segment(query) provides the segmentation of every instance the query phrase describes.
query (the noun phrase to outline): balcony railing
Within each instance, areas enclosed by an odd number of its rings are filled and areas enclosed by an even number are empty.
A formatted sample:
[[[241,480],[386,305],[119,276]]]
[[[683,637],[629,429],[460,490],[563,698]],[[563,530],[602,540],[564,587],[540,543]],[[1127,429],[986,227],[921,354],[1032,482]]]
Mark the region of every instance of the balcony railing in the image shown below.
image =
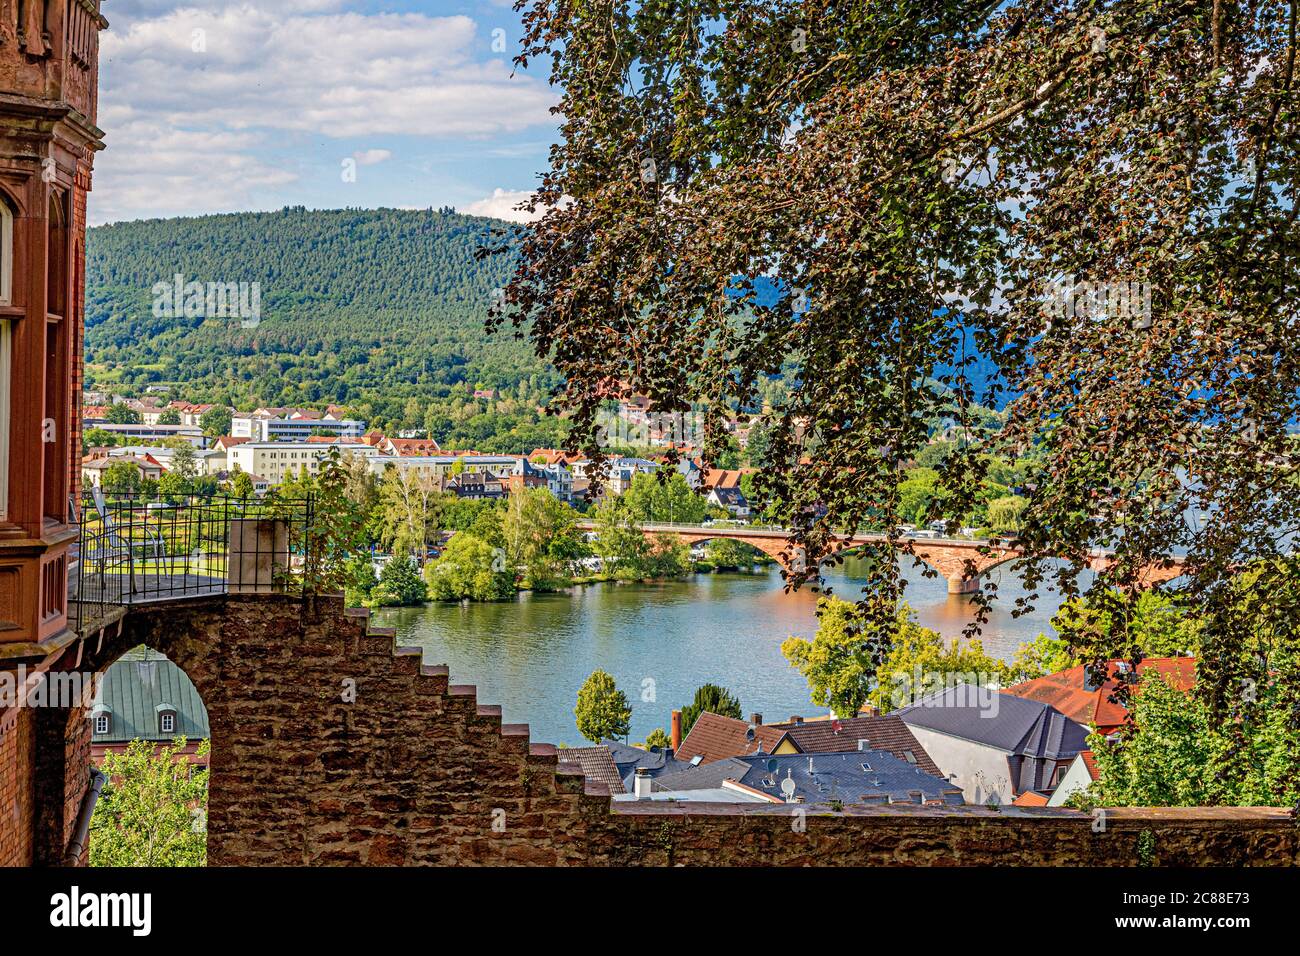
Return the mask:
[[[105,495],[97,488],[86,494],[76,510],[79,535],[69,582],[69,614],[82,634],[121,614],[117,610],[131,605],[181,600],[229,593],[278,592],[305,594],[318,589],[321,546],[313,531],[314,499],[242,499],[224,496],[167,496],[152,499],[133,495]]]

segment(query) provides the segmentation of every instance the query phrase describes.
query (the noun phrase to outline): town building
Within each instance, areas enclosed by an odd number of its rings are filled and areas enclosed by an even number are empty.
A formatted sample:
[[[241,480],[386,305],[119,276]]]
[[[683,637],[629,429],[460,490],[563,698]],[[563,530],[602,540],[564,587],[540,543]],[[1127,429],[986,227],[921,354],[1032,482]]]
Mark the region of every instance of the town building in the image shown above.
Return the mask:
[[[210,737],[207,711],[191,679],[169,659],[144,645],[128,651],[105,670],[90,712],[92,757],[98,766],[108,752],[122,753],[133,740],[140,739],[160,745],[171,744],[178,736],[186,739],[182,752],[192,764],[207,766],[207,758],[196,755],[199,745]]]
[[[1136,691],[1140,680],[1148,674],[1156,673],[1171,686],[1187,693],[1194,688],[1196,673],[1196,659],[1191,657],[1145,658],[1135,668],[1128,661],[1110,661],[1101,675],[1095,667],[1081,665],[1005,688],[1005,693],[1050,705],[1076,723],[1093,728],[1102,735],[1113,733],[1127,723],[1128,711],[1117,695],[1123,686]]]
[[[914,736],[954,783],[961,787],[969,804],[1009,804],[1026,791],[1049,793],[1056,789],[1073,759],[1086,748],[1087,729],[1048,705],[974,684],[960,684],[937,692],[892,713],[908,725]]]

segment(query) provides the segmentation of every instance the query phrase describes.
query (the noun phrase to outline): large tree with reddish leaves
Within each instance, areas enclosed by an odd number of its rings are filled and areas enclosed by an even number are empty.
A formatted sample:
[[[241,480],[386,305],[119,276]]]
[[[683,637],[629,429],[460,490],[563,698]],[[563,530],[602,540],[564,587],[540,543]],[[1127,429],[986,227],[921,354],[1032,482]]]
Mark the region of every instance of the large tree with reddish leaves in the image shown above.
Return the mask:
[[[1271,641],[1295,645],[1296,565],[1288,556],[1300,509],[1296,488],[1297,272],[1296,2],[1211,0],[867,2],[863,0],[531,0],[519,3],[526,32],[519,63],[545,62],[561,92],[562,135],[533,203],[546,213],[531,230],[495,321],[518,323],[568,380],[557,406],[570,417],[573,443],[597,452],[597,414],[613,380],[627,380],[666,413],[703,405],[709,451],[721,448],[723,416],[754,401],[757,382],[784,369],[795,383],[772,425],[762,490],[791,531],[791,546],[824,557],[842,530],[880,528],[890,539],[868,553],[871,578],[857,609],[883,658],[895,623],[909,541],[896,535],[901,472],[942,420],[964,439],[939,471],[939,495],[950,514],[977,500],[990,456],[1034,454],[1043,469],[1021,516],[1019,571],[1033,590],[1049,579],[1069,595],[1097,549],[1117,559],[1087,590],[1119,622],[1150,565],[1185,557],[1184,598],[1205,623],[1201,686],[1217,717],[1253,718],[1242,686],[1270,668],[1256,625],[1265,616]],[[1086,659],[1136,656],[1135,645],[1121,628],[1066,635]],[[1240,613],[1238,572],[1254,567],[1254,617]],[[1001,377],[979,388],[970,372],[978,354],[997,363]],[[1003,421],[976,414],[975,405],[1010,398]],[[791,584],[817,575],[814,561]]]

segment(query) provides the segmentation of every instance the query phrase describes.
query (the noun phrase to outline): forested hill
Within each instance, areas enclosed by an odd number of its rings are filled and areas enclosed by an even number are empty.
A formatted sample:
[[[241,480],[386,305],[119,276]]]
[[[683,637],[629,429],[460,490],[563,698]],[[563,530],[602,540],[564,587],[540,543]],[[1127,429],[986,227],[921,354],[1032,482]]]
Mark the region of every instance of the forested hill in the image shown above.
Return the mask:
[[[507,332],[486,338],[483,323],[495,289],[505,285],[512,265],[506,255],[475,261],[475,249],[514,228],[500,221],[442,210],[307,210],[301,207],[266,213],[245,213],[115,224],[90,229],[87,241],[87,358],[91,380],[178,383],[183,397],[232,403],[303,404],[326,402],[367,406],[377,416],[396,419],[412,397],[426,403],[456,386],[507,389],[522,401],[543,400],[555,374]],[[260,283],[260,323],[248,329],[235,317],[161,317],[154,314],[154,286],[180,273],[186,282]]]

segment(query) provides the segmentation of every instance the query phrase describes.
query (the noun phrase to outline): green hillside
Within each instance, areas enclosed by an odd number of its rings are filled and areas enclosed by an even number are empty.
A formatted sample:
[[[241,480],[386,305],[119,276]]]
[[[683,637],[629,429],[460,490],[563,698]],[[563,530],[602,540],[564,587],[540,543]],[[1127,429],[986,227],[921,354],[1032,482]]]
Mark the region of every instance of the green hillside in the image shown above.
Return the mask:
[[[513,227],[503,222],[441,210],[286,210],[123,223],[90,229],[87,241],[86,353],[89,382],[110,381],[141,388],[152,383],[177,383],[176,396],[236,405],[345,403],[364,417],[397,427],[433,427],[438,435],[502,449],[555,435],[554,421],[540,419],[534,407],[544,403],[557,378],[526,344],[503,333],[488,339],[482,325],[495,290],[506,283],[512,265],[504,255],[476,262],[475,249]],[[186,282],[259,283],[260,322],[245,328],[238,317],[162,317],[154,315],[155,284],[170,283],[178,272]],[[497,401],[466,406],[466,395],[478,387],[497,389]]]

